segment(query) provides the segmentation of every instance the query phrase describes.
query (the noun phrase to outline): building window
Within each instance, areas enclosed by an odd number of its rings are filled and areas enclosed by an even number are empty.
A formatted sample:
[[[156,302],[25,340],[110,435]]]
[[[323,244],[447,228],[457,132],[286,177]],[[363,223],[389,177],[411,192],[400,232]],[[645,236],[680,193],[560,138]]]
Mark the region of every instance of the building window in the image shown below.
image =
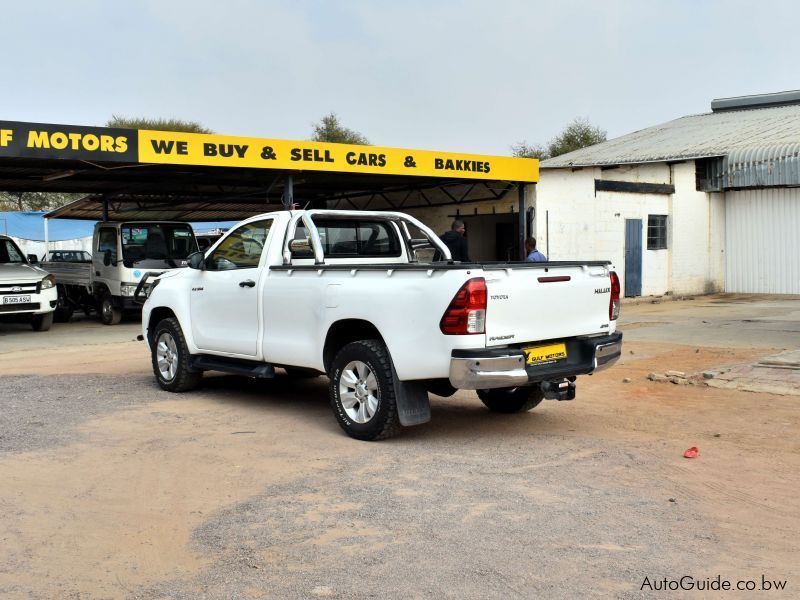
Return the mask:
[[[647,240],[647,249],[652,250],[667,249],[667,215],[648,215]]]

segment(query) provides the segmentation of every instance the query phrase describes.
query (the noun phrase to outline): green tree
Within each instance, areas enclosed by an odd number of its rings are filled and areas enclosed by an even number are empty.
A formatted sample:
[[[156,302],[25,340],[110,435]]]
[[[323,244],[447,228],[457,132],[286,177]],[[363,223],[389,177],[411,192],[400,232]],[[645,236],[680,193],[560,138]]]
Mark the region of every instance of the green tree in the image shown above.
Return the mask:
[[[557,156],[606,141],[607,137],[606,131],[594,126],[586,118],[576,118],[564,128],[559,135],[549,141],[547,145],[535,144],[531,145],[524,141],[511,145],[512,156],[523,158],[537,158],[541,160]]]
[[[371,144],[366,137],[360,133],[356,131],[343,126],[340,122],[338,116],[332,112],[327,115],[323,116],[319,122],[313,124],[313,131],[311,141],[366,145]]]
[[[527,141],[523,141],[511,146],[511,151],[513,156],[519,158],[534,158],[542,160],[548,158],[547,151],[541,144],[528,144]]]
[[[50,192],[38,192],[0,191],[0,210],[9,211],[47,211],[55,209],[79,198],[82,194],[77,194]]]
[[[209,134],[214,132],[197,122],[193,121],[187,121],[171,118],[158,118],[154,119],[139,117],[133,118],[114,115],[105,123],[107,127],[130,129],[144,129],[158,131],[168,131]]]
[[[548,157],[554,157],[586,147],[591,146],[606,141],[607,137],[607,132],[593,125],[585,118],[576,118],[557,136],[548,143],[547,150]]]

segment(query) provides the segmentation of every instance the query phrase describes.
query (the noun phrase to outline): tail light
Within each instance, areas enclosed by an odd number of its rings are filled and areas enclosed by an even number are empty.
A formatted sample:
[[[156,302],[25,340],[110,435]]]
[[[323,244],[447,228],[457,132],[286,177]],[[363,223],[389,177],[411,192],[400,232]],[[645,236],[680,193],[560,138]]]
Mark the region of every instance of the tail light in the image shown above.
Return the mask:
[[[487,296],[485,278],[474,278],[467,281],[458,291],[440,321],[440,330],[447,335],[483,334],[485,330],[485,323]]]
[[[615,320],[618,318],[620,310],[620,297],[621,287],[619,278],[616,272],[612,271],[610,273],[610,287],[611,291],[609,309],[609,320]]]

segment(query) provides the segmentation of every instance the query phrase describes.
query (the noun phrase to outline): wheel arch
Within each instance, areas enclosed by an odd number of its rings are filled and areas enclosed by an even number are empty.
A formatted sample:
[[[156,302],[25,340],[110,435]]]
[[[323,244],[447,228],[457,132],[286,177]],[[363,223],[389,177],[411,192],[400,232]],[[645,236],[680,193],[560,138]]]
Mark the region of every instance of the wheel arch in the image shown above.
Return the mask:
[[[323,347],[323,363],[326,373],[329,373],[331,365],[338,351],[346,345],[352,342],[360,340],[373,339],[379,340],[385,344],[385,340],[376,326],[369,321],[361,319],[342,319],[331,324],[328,330]]]
[[[148,337],[152,346],[152,341],[153,331],[158,323],[164,319],[169,318],[176,318],[180,324],[180,320],[174,311],[169,307],[163,306],[159,306],[150,311],[147,327]],[[181,322],[181,326],[183,330],[183,325]],[[185,329],[183,334],[186,335]]]

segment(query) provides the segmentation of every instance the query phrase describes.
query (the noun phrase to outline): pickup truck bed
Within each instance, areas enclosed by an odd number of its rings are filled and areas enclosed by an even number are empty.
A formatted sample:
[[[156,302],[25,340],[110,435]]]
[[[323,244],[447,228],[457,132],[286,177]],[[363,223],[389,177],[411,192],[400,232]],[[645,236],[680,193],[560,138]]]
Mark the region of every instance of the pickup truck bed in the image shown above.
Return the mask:
[[[435,234],[419,222],[404,214],[337,211],[296,211],[267,214],[244,221],[204,254],[192,256],[187,270],[157,278],[143,310],[143,335],[150,345],[156,379],[165,390],[184,391],[197,385],[203,369],[251,374],[255,377],[274,376],[274,367],[328,374],[331,379],[331,402],[340,424],[349,435],[361,439],[379,439],[395,433],[400,425],[418,424],[430,418],[428,391],[447,396],[459,389],[473,389],[488,408],[502,413],[531,409],[545,398],[566,400],[575,397],[575,377],[609,366],[621,355],[621,335],[614,330],[619,304],[619,283],[607,262],[492,263],[416,262],[407,227],[414,225],[447,260],[450,254]],[[381,240],[383,256],[338,256],[335,248],[357,249],[393,233],[398,239]]]
[[[87,287],[91,285],[91,274],[92,264],[85,262],[59,262],[42,262],[42,268],[55,276],[58,283],[62,284],[83,286]]]

